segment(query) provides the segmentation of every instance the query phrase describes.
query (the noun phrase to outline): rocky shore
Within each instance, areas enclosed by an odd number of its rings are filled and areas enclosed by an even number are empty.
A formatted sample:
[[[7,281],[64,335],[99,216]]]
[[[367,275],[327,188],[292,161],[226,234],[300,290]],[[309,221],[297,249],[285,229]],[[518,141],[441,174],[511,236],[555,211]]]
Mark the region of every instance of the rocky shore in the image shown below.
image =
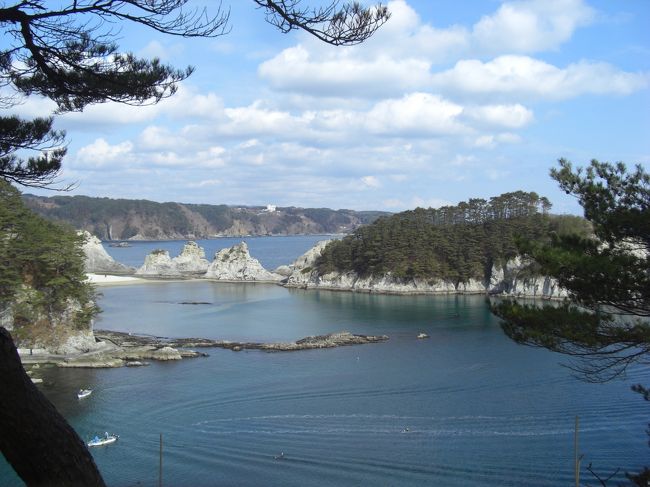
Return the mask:
[[[389,294],[479,294],[508,296],[526,298],[561,299],[568,295],[553,278],[532,274],[527,263],[518,257],[501,264],[493,264],[487,276],[482,279],[471,279],[459,282],[436,279],[413,278],[409,279],[397,278],[389,272],[379,275],[361,276],[353,272],[333,272],[322,274],[318,272],[317,261],[330,240],[325,240],[318,243],[289,265],[283,265],[272,271],[265,269],[258,260],[251,256],[245,241],[215,253],[212,263],[206,260],[204,250],[192,241],[187,243],[179,256],[171,258],[167,251],[154,251],[147,256],[143,265],[134,272],[136,276],[156,279],[193,278],[232,282],[255,282],[278,283],[286,287]]]
[[[555,279],[531,273],[527,262],[518,257],[510,260],[503,265],[493,264],[489,274],[485,279],[470,279],[464,282],[455,282],[438,279],[420,279],[416,278],[406,279],[397,278],[389,273],[370,276],[360,276],[354,272],[333,272],[321,275],[317,268],[317,261],[329,241],[321,241],[289,266],[291,272],[283,282],[286,287],[389,294],[478,294],[547,299],[560,299],[567,296],[566,291],[560,287]]]
[[[21,350],[21,359],[24,365],[51,364],[64,368],[112,368],[126,366],[139,366],[148,365],[148,360],[163,361],[173,361],[185,358],[206,357],[207,353],[191,350],[195,348],[222,348],[234,351],[251,350],[259,350],[269,352],[280,352],[319,349],[355,345],[378,343],[388,340],[388,336],[358,335],[345,331],[317,336],[310,336],[291,342],[266,343],[262,342],[241,342],[200,338],[170,338],[103,330],[95,330],[95,336],[99,344],[94,350],[75,354],[59,355],[42,350],[32,353],[28,350]]]

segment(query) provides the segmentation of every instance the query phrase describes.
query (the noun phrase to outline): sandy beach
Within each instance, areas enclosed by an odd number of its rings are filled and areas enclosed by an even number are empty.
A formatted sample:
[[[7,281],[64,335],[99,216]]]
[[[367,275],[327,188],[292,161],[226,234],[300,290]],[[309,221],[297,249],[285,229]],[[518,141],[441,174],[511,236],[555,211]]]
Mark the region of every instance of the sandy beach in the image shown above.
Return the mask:
[[[87,276],[88,281],[94,284],[99,285],[129,284],[138,283],[144,282],[146,280],[141,278],[130,276],[121,276],[104,274],[100,274],[88,273]]]

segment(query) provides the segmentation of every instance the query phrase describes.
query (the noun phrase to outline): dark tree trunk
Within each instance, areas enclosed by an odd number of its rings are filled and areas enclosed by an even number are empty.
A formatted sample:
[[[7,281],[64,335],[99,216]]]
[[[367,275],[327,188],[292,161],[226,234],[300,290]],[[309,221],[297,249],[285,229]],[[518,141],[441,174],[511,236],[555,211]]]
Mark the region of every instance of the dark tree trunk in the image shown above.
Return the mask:
[[[17,473],[28,486],[82,486],[87,487],[106,486],[93,459],[85,444],[63,417],[41,392],[36,388],[25,372],[10,334],[6,329],[0,327],[0,450]]]

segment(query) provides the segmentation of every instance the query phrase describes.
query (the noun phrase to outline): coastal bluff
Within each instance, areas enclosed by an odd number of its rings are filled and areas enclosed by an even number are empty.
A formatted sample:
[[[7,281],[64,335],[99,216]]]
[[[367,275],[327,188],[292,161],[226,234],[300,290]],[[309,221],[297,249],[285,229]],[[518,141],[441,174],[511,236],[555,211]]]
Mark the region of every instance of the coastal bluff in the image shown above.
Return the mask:
[[[518,257],[509,260],[503,265],[493,264],[487,277],[483,279],[472,279],[462,282],[453,282],[448,280],[415,278],[405,279],[395,277],[390,272],[379,275],[361,276],[352,271],[321,274],[318,269],[318,260],[329,241],[321,241],[290,265],[291,273],[285,280],[283,284],[287,287],[307,289],[318,289],[391,294],[482,294],[532,298],[555,299],[567,297],[566,291],[560,287],[556,280],[546,276],[536,275],[530,272],[529,263]]]
[[[110,274],[133,274],[134,269],[125,265],[115,261],[106,251],[102,245],[101,241],[95,236],[86,231],[80,231],[79,234],[83,237],[84,241],[82,248],[84,256],[84,268],[87,273]]]

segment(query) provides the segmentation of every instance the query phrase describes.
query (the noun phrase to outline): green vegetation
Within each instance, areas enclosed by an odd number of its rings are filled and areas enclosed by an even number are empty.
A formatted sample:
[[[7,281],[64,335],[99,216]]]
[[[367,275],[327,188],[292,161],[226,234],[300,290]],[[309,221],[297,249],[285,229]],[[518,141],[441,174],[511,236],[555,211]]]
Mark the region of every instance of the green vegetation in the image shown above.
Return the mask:
[[[28,343],[37,341],[55,343],[58,338],[63,338],[67,331],[88,329],[91,320],[97,310],[93,302],[94,292],[90,284],[85,282],[84,261],[81,238],[74,230],[45,220],[29,211],[23,204],[19,192],[5,181],[0,180],[0,310],[11,306],[14,317],[14,335],[16,339]],[[64,320],[64,326],[54,329]]]
[[[495,263],[502,264],[519,254],[516,243],[518,238],[537,240],[549,240],[551,233],[577,233],[586,234],[591,230],[584,220],[574,217],[548,215],[551,205],[547,199],[536,194],[517,191],[486,200],[474,199],[452,206],[435,209],[417,209],[378,219],[372,224],[358,229],[351,235],[328,245],[317,263],[319,273],[354,271],[361,276],[380,275],[390,272],[395,277],[405,279],[411,278],[440,279],[463,283],[471,278],[484,280]]]
[[[515,301],[504,301],[493,306],[492,311],[503,320],[502,326],[506,334],[519,343],[546,348],[572,357],[571,368],[587,381],[604,381],[623,376],[632,364],[648,364],[650,359],[650,193],[650,175],[639,166],[629,173],[624,164],[600,163],[594,159],[586,170],[574,170],[570,162],[560,159],[560,169],[552,169],[551,175],[565,192],[577,197],[594,231],[592,236],[558,235],[547,242],[521,241],[520,250],[534,260],[544,274],[555,277],[569,293],[570,299],[560,307],[523,305]],[[650,469],[645,468],[641,473],[629,476],[635,485],[647,486],[650,481]],[[650,391],[641,384],[632,389],[642,394],[646,401],[650,400]]]
[[[246,229],[249,234],[272,234],[279,235],[299,233],[335,233],[351,230],[386,213],[378,212],[357,212],[350,210],[280,208],[275,212],[266,212],[261,207],[235,208],[224,205],[161,203],[145,200],[98,198],[83,196],[54,196],[49,198],[30,195],[23,195],[25,203],[31,210],[48,219],[66,223],[76,228],[82,228],[102,239],[129,239],[137,234],[152,239],[186,236],[203,237],[225,233],[237,222],[239,230]]]

